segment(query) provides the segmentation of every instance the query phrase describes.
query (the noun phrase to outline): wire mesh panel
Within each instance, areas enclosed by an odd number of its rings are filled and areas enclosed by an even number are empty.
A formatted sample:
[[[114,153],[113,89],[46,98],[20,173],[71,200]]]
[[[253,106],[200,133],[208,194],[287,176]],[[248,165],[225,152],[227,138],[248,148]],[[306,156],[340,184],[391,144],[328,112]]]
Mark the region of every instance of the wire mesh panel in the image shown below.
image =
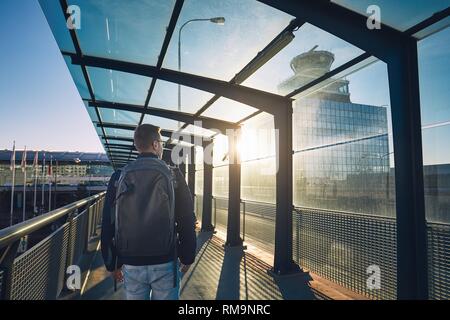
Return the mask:
[[[2,270],[0,270],[0,297],[3,297],[3,291],[2,293],[4,278],[4,271]]]
[[[69,224],[66,223],[52,234],[33,247],[22,255],[15,259],[12,269],[11,292],[11,300],[41,300],[56,299],[63,288],[65,272],[67,248],[69,233]]]
[[[260,216],[263,218],[269,219],[271,220],[275,220],[276,211],[276,207],[274,204],[257,202],[245,201],[246,213],[252,215],[256,216]]]
[[[228,216],[228,198],[216,198],[218,197],[214,198],[213,205],[214,205],[212,214],[215,216],[215,220],[216,226],[222,228],[226,229],[227,228]]]
[[[78,264],[79,260],[84,252],[86,248],[88,238],[87,229],[88,210],[85,210],[77,216],[73,218],[71,225],[70,240],[70,249],[69,264]]]
[[[245,210],[245,239],[252,240],[252,244],[256,246],[260,249],[274,255],[275,237],[275,223],[276,207],[274,204],[258,202],[245,201],[241,207],[241,209]]]
[[[429,299],[450,300],[450,225],[446,224],[439,224],[427,223],[428,239],[428,263],[429,285]]]
[[[299,265],[308,269],[315,273],[365,296],[375,299],[396,299],[396,223],[395,219],[348,213],[304,208],[296,208],[293,214],[294,228],[293,251]],[[373,281],[379,273],[379,282]]]

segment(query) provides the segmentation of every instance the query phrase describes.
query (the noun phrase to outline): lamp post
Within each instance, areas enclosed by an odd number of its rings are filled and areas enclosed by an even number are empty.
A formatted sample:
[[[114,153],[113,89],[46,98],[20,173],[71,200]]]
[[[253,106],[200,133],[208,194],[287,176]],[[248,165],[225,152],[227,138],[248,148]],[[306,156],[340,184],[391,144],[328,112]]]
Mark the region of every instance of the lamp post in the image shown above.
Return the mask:
[[[222,25],[226,22],[224,17],[212,17],[214,18],[210,18],[192,19],[187,21],[180,27],[178,35],[178,71],[181,71],[181,33],[183,28],[188,24],[192,22],[203,21],[208,21],[217,24]],[[181,111],[181,86],[182,85],[178,84],[178,111]],[[180,123],[179,121],[178,126],[180,129]]]

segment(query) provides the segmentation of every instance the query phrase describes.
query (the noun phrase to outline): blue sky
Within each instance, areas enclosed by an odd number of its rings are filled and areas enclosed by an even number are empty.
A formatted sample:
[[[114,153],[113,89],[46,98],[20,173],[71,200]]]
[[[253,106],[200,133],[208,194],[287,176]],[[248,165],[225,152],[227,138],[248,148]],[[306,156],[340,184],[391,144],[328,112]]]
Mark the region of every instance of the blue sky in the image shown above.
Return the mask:
[[[0,148],[11,148],[14,139],[18,148],[59,150],[104,152],[100,142],[37,0],[18,1],[12,0],[0,0],[0,32],[2,43],[0,54],[0,98]],[[203,17],[226,16],[226,24],[221,26],[203,22],[190,24],[183,31],[182,70],[228,81],[236,73],[282,29],[288,24],[292,17],[254,1],[228,0],[197,0],[185,2],[175,33],[183,22],[193,18]],[[136,0],[127,2],[113,1],[118,12],[124,12],[123,7],[126,3],[128,13],[133,19],[121,16],[102,17],[102,12],[110,10],[104,3],[84,0],[70,1],[88,9],[82,17],[82,28],[78,33],[83,50],[89,54],[98,55],[106,52],[114,58],[120,58],[126,51],[133,61],[152,64],[156,61],[165,24],[171,13],[171,3],[149,2],[146,16]],[[427,125],[450,120],[448,77],[450,73],[450,28],[419,43],[422,113],[423,124]],[[276,93],[278,83],[293,75],[288,63],[294,56],[319,45],[318,50],[331,50],[335,55],[334,68],[360,54],[361,50],[309,24],[305,24],[296,34],[295,40],[243,84]],[[386,66],[381,62],[348,76],[352,102],[375,105],[390,105]],[[143,103],[151,79],[132,75],[114,74],[114,88],[109,87],[108,72],[91,69],[89,71],[96,95],[105,100],[136,99],[135,103]],[[450,135],[450,124],[428,130],[424,134],[424,159],[426,164],[450,162],[450,148],[441,148]],[[222,98],[203,115],[235,120],[254,111],[250,107]],[[176,109],[176,85],[158,80],[150,104],[150,106]],[[183,87],[183,111],[193,112],[213,95]],[[169,45],[164,67],[177,69],[176,35]],[[418,19],[423,12],[414,7],[409,16]],[[169,120],[151,118],[155,124],[169,126]],[[102,109],[102,116],[109,120],[112,113]],[[335,1],[352,7],[352,1]],[[440,2],[433,2],[430,8],[442,6]],[[390,2],[379,1],[378,5],[388,5]],[[130,124],[137,122],[138,117],[132,117]],[[150,39],[147,43],[132,39]],[[95,36],[89,31],[95,29]]]
[[[14,0],[0,0],[0,38],[2,43],[0,53],[0,125],[1,129],[0,142],[0,149],[11,148],[14,139],[17,147],[21,149],[26,145],[27,149],[44,150],[104,152],[97,135],[57,46],[46,20],[37,1],[33,0],[18,1]]]

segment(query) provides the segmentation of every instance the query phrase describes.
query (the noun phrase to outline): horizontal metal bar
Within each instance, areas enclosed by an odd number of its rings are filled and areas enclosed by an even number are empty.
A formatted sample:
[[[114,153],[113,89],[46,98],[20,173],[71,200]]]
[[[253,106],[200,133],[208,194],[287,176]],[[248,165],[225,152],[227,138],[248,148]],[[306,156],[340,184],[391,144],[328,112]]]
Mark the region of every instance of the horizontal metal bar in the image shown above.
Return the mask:
[[[127,145],[119,144],[109,143],[105,143],[105,145],[114,149],[131,149],[135,150],[135,146],[133,144]]]
[[[94,102],[90,101],[88,105],[92,107],[97,106],[103,108],[139,113],[144,113],[148,115],[156,116],[192,124],[193,125],[197,122],[201,122],[203,128],[209,129],[211,130],[215,129],[224,132],[228,129],[236,129],[240,127],[234,123],[218,119],[200,116],[196,116],[192,114],[176,111],[156,108],[148,107],[144,109],[143,106],[128,104],[117,103],[105,101],[98,101]]]
[[[364,15],[351,10],[327,0],[317,0],[313,1],[309,0],[284,1],[278,0],[257,0],[260,2],[299,18],[356,46],[385,62],[391,62],[401,50],[403,46],[410,37],[407,35],[391,27],[381,23],[381,28],[376,30],[370,30],[367,26],[367,17]]]
[[[100,199],[101,197],[105,195],[105,191],[95,195],[78,201],[67,205],[61,208],[54,210],[42,215],[23,222],[4,229],[0,230],[0,248],[4,247],[15,241],[16,241],[29,234],[40,229],[65,216],[75,210],[87,204],[92,201]]]
[[[450,16],[450,7],[449,7],[445,9],[432,15],[432,16],[427,19],[426,19],[405,31],[405,33],[409,35],[413,35],[440,21]]]
[[[72,64],[101,68],[125,72],[159,79],[190,87],[222,96],[248,105],[272,114],[276,114],[280,105],[286,105],[286,98],[282,96],[259,90],[235,84],[220,80],[209,78],[187,73],[163,68],[159,69],[154,66],[146,65],[123,61],[99,57],[85,55],[81,57],[69,52],[61,51],[63,55],[71,57]]]
[[[108,136],[102,136],[101,138],[104,140],[110,140],[108,139],[114,140],[128,142],[132,142],[132,143],[134,142],[133,138],[120,137]]]
[[[111,150],[110,153],[112,155],[117,155],[124,154],[129,155],[131,151],[132,156],[133,155],[136,154],[136,155],[138,154],[137,151],[130,150],[124,151],[115,150]]]
[[[160,132],[162,136],[170,138],[174,138],[178,137],[183,138],[186,140],[179,139],[175,139],[200,146],[202,146],[202,141],[210,141],[211,139],[202,136],[196,135],[186,132],[182,132],[180,133],[176,131],[170,130],[161,130]],[[134,131],[137,126],[124,124],[106,123],[104,122],[102,127],[109,128],[127,130]],[[101,126],[98,122],[96,126]],[[133,138],[128,141],[133,142]],[[116,144],[118,146],[122,146],[124,145]],[[113,144],[109,144],[110,146]]]

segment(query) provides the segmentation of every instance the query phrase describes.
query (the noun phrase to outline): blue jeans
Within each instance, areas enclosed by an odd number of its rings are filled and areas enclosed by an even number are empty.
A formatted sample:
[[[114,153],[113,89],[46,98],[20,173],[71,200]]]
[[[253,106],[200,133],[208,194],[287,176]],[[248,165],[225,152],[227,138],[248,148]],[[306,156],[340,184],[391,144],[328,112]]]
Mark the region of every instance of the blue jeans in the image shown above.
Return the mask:
[[[124,287],[127,300],[179,300],[180,279],[181,275],[177,265],[177,282],[174,288],[174,262],[169,262],[164,264],[140,266],[123,265],[122,269],[124,277]]]

